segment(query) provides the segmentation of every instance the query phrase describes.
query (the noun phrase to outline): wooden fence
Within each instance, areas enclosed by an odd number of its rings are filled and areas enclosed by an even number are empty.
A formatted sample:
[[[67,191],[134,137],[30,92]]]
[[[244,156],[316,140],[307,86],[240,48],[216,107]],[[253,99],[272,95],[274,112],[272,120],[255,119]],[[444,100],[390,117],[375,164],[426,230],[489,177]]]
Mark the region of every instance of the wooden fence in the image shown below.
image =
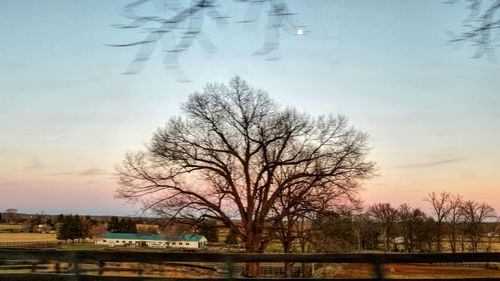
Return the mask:
[[[490,265],[500,265],[500,253],[419,254],[275,254],[205,253],[140,252],[39,250],[0,249],[0,280],[12,281],[23,280],[29,281],[33,280],[82,281],[92,280],[103,281],[127,280],[134,281],[180,280],[185,281],[216,280],[248,280],[238,270],[246,263],[259,263],[264,266],[273,263],[291,263],[305,265],[338,264],[373,264],[373,278],[360,278],[356,280],[437,280],[432,278],[428,279],[407,278],[403,279],[384,279],[384,264],[447,264],[468,263]],[[164,270],[168,267],[173,268],[174,264],[178,270],[179,274],[159,276],[147,276],[143,274],[147,269]],[[495,280],[500,281],[500,277],[491,277],[471,278],[463,276],[447,280]],[[257,280],[289,280],[283,276],[275,278],[263,276]],[[312,276],[294,279],[312,280]],[[196,275],[181,274],[190,272]],[[331,278],[321,280],[340,280]],[[124,275],[124,271],[129,273]]]

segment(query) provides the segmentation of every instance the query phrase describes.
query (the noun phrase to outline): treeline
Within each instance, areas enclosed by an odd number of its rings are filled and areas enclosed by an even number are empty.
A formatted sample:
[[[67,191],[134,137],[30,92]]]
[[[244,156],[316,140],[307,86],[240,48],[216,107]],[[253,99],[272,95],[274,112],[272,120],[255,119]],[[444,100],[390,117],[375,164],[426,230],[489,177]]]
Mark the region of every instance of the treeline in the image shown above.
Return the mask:
[[[57,233],[57,239],[66,241],[69,240],[75,241],[76,240],[83,240],[87,238],[91,238],[92,234],[91,230],[93,226],[97,225],[99,223],[97,221],[92,219],[88,216],[82,218],[78,215],[71,215],[73,214],[65,215],[62,214],[57,217],[56,225]]]
[[[293,245],[290,250],[297,252],[352,252],[366,250],[400,251],[411,252],[466,252],[491,251],[496,238],[500,233],[500,229],[494,208],[487,204],[469,200],[464,200],[461,195],[443,192],[439,193],[430,193],[425,200],[429,205],[432,212],[428,214],[419,208],[414,208],[407,204],[393,206],[389,203],[378,203],[370,205],[362,212],[351,210],[340,212],[317,212],[311,220],[305,219],[302,224],[296,224],[293,235],[279,236],[282,245]],[[284,238],[289,238],[287,242]]]
[[[114,215],[113,217],[111,217],[107,224],[106,230],[109,232],[118,233],[137,233],[137,229],[136,222],[135,222],[130,218],[125,218],[123,217],[120,219]]]

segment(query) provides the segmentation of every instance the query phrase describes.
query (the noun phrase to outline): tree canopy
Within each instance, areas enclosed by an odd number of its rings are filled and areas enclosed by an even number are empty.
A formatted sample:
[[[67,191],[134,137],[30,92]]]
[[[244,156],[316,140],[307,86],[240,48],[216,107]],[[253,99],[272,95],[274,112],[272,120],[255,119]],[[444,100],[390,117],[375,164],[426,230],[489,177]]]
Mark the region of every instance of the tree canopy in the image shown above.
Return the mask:
[[[263,252],[280,224],[287,214],[296,210],[303,212],[306,207],[311,211],[317,208],[326,209],[337,202],[340,196],[344,195],[346,199],[355,198],[360,181],[370,176],[375,164],[366,159],[368,151],[367,135],[353,128],[345,117],[332,115],[315,117],[292,108],[279,106],[264,91],[251,88],[242,78],[234,77],[227,86],[223,84],[208,84],[201,93],[193,93],[182,106],[182,115],[171,118],[164,127],[159,128],[145,150],[128,154],[118,169],[120,176],[118,196],[134,201],[139,200],[144,204],[144,208],[171,217],[186,217],[218,220],[241,238],[248,252]],[[236,224],[235,219],[242,221]],[[286,201],[279,199],[286,197]]]

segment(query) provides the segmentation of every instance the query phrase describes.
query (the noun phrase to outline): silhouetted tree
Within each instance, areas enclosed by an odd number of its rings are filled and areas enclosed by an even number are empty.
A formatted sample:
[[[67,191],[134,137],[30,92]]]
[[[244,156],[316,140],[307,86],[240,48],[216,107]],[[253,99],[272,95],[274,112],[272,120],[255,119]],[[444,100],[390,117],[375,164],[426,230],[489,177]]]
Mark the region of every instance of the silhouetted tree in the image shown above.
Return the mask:
[[[126,218],[122,217],[120,220],[117,216],[112,216],[109,220],[107,224],[107,230],[108,232],[119,233],[137,233],[136,223],[130,218]]]
[[[80,224],[78,215],[74,216],[72,214],[68,215],[64,215],[62,219],[62,222],[58,224],[57,232],[56,236],[58,240],[65,240],[63,241],[71,240],[75,241],[74,240],[81,237]]]
[[[120,221],[118,217],[114,216],[112,216],[109,220],[107,224],[107,231],[110,232],[120,232],[121,228]]]
[[[389,251],[391,249],[390,246],[391,239],[393,238],[394,232],[393,234],[394,227],[397,221],[397,217],[398,213],[397,209],[393,208],[389,203],[377,203],[372,205],[368,209],[368,214],[378,225],[382,236],[384,240],[385,251]]]
[[[462,207],[465,225],[465,233],[469,238],[471,242],[471,249],[474,253],[478,251],[478,244],[480,243],[481,239],[485,232],[483,228],[483,224],[489,219],[496,218],[494,208],[486,203],[481,203],[469,200],[463,202]]]
[[[197,234],[204,236],[208,241],[209,242],[218,242],[219,240],[219,229],[215,220],[205,220],[198,224],[197,225]]]
[[[448,212],[445,218],[448,236],[448,240],[450,245],[450,248],[453,253],[457,251],[457,245],[459,236],[463,234],[463,225],[464,217],[462,205],[463,203],[462,196],[458,194],[454,195],[450,195],[448,202]]]
[[[295,198],[309,198],[316,193],[357,188],[356,183],[371,174],[374,164],[365,159],[368,151],[366,136],[349,125],[346,118],[338,116],[324,116],[316,118],[289,108],[278,107],[264,92],[250,88],[241,78],[233,78],[228,87],[221,84],[209,84],[202,93],[194,93],[183,106],[184,116],[171,118],[166,126],[157,131],[146,151],[129,154],[118,170],[121,175],[119,185],[118,196],[130,200],[144,199],[147,208],[169,217],[195,217],[200,215],[220,222],[240,235],[248,252],[263,252],[272,239],[275,230],[287,214],[286,209],[278,214],[272,211],[286,190],[293,190]],[[289,210],[304,202],[295,199],[285,208]],[[241,226],[234,223],[231,218],[236,211],[242,222]],[[255,267],[250,274],[258,274]]]
[[[413,252],[415,248],[415,242],[416,238],[415,235],[416,229],[421,223],[421,222],[425,220],[425,214],[421,210],[417,208],[413,209],[406,203],[401,205],[398,209],[398,216],[401,227],[402,233],[404,240],[404,247],[407,252]]]
[[[439,253],[441,250],[441,244],[443,233],[443,224],[450,211],[450,207],[449,202],[451,196],[452,195],[444,191],[438,194],[434,192],[429,193],[427,198],[423,200],[430,203],[434,215],[436,220],[436,249]]]
[[[5,210],[5,221],[8,223],[16,223],[17,221],[17,214],[18,210],[14,208],[9,208]]]
[[[351,252],[356,249],[357,239],[353,224],[353,218],[352,214],[346,213],[343,214],[326,212],[327,213],[320,213],[313,222],[313,239],[314,247],[316,252]]]

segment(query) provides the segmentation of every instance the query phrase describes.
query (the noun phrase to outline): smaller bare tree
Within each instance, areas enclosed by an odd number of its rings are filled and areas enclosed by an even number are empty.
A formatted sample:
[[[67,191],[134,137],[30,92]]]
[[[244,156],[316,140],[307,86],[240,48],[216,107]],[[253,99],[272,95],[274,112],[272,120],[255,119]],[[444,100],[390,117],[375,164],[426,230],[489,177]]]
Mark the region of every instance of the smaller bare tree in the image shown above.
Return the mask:
[[[412,252],[415,247],[415,231],[417,224],[425,219],[425,214],[418,208],[412,209],[408,204],[404,203],[398,209],[398,215],[402,228],[402,232],[404,240],[404,247],[407,252]]]
[[[457,241],[462,231],[463,215],[462,208],[463,200],[461,195],[457,194],[449,196],[448,205],[448,212],[446,217],[445,215],[445,220],[447,224],[448,232],[447,230],[448,235],[448,239],[450,246],[451,251],[454,253],[457,251]]]
[[[8,223],[13,223],[17,222],[17,214],[18,210],[14,208],[10,208],[5,210],[5,221]]]
[[[451,195],[448,193],[444,191],[438,194],[434,193],[436,192],[429,193],[427,198],[423,200],[430,203],[434,215],[436,220],[436,248],[437,252],[441,252],[441,244],[443,233],[443,223],[449,212],[450,212],[448,203]]]
[[[369,216],[375,220],[378,224],[380,228],[381,234],[384,240],[385,250],[388,251],[390,250],[390,243],[393,236],[393,229],[395,224],[397,220],[398,211],[394,208],[388,203],[378,203],[373,205],[368,208],[368,212]]]
[[[483,225],[487,220],[492,219],[496,217],[494,208],[486,203],[481,203],[469,200],[463,203],[462,208],[464,217],[465,225],[465,232],[471,242],[471,249],[474,253],[478,251],[478,246],[484,233]]]

